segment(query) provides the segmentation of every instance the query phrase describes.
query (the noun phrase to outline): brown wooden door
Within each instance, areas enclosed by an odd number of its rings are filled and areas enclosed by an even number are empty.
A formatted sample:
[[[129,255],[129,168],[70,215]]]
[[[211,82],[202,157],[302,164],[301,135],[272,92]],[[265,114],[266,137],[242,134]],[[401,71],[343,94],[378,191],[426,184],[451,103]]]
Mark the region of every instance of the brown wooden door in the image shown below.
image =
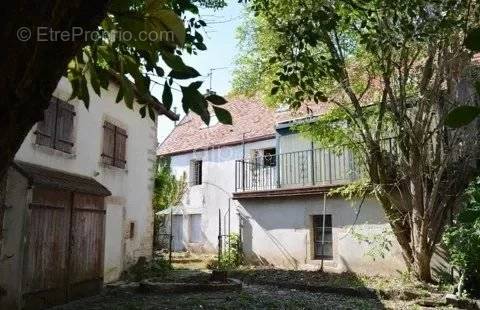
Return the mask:
[[[27,227],[27,243],[24,267],[23,288],[23,295],[26,309],[40,309],[99,292],[103,283],[103,261],[104,253],[105,221],[104,198],[99,196],[89,195],[57,190],[34,188],[31,210]]]
[[[66,261],[68,250],[68,243],[70,215],[71,193],[64,191],[60,191],[41,189],[34,189],[32,201],[29,207],[30,211],[29,221],[27,226],[28,234],[24,265],[23,288],[25,307],[27,309],[38,309],[65,302],[65,278],[67,274]]]
[[[68,298],[73,299],[91,295],[99,292],[103,284],[103,270],[104,248],[105,224],[105,216],[104,201],[103,197],[75,193],[73,201],[70,246],[70,257],[69,261],[70,271],[68,277],[69,281]]]

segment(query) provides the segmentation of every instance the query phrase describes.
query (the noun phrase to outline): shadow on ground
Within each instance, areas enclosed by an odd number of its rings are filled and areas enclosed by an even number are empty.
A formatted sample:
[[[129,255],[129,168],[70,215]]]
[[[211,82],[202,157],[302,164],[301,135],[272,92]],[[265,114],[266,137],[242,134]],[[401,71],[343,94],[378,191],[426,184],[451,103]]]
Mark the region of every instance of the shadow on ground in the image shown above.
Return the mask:
[[[385,309],[380,300],[375,295],[363,295],[348,294],[318,290],[307,290],[305,285],[315,284],[320,280],[324,283],[336,284],[338,288],[348,284],[348,288],[360,290],[365,289],[362,285],[360,279],[355,279],[353,275],[346,275],[349,279],[339,280],[343,277],[328,276],[330,274],[317,275],[313,273],[296,271],[264,270],[256,270],[258,271],[232,272],[231,276],[242,279],[246,282],[241,292],[215,292],[168,294],[143,294],[131,289],[106,289],[102,294],[70,303],[56,308],[58,310],[71,310],[76,309],[83,310],[118,309],[122,310],[177,309]],[[165,281],[205,281],[209,275],[207,271],[196,271],[174,270],[165,275]],[[291,287],[276,285],[281,283],[291,283]],[[298,280],[300,285],[295,282],[288,281],[289,277]],[[300,283],[302,278],[305,283]]]

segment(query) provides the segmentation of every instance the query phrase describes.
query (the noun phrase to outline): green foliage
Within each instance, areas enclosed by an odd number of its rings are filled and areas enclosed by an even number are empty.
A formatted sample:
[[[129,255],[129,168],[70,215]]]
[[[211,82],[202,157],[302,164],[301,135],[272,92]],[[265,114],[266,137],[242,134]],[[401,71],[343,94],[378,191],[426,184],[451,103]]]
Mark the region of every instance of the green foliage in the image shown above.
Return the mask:
[[[238,234],[230,234],[227,238],[226,247],[223,252],[221,256],[220,260],[213,260],[207,263],[207,269],[217,269],[224,270],[228,271],[237,269],[238,267],[242,265],[244,261],[243,256],[240,238]]]
[[[163,85],[164,89],[162,99],[164,107],[169,111],[173,99],[171,91],[173,84],[181,85],[183,93],[183,108],[186,113],[191,110],[201,115],[207,110],[208,102],[203,95],[185,96],[185,93],[198,92],[198,85],[194,83],[185,86],[182,81],[199,77],[200,73],[184,63],[181,57],[184,53],[195,54],[206,49],[201,31],[207,24],[197,17],[199,10],[195,2],[205,6],[220,8],[226,4],[222,1],[211,0],[193,1],[189,0],[175,1],[153,0],[113,0],[106,17],[98,27],[98,35],[89,38],[87,44],[69,64],[66,74],[72,86],[72,99],[77,98],[83,101],[88,109],[90,98],[89,84],[94,92],[100,96],[102,89],[108,89],[109,83],[112,79],[119,87],[116,102],[123,100],[128,108],[133,109],[134,100],[140,104],[139,112],[143,119],[148,114],[154,120],[158,101],[151,93],[151,84]],[[220,122],[232,123],[228,117],[218,117]],[[201,117],[205,122],[209,123],[209,117]],[[229,112],[222,111],[222,116]]]
[[[171,266],[167,260],[165,260],[163,256],[155,256],[151,261],[147,261],[143,258],[140,258],[137,263],[129,268],[123,277],[128,280],[133,281],[140,281],[144,279],[149,278],[162,277],[166,275],[168,271],[172,270]]]
[[[270,98],[269,104],[297,108],[303,104],[315,102],[338,107],[317,121],[300,125],[297,129],[323,147],[333,147],[336,151],[348,146],[362,163],[376,196],[380,201],[402,249],[406,263],[421,280],[431,281],[430,268],[425,264],[418,264],[417,260],[430,254],[443,230],[451,199],[461,193],[473,176],[468,164],[478,157],[478,130],[472,125],[457,131],[444,127],[448,112],[462,105],[476,106],[476,99],[466,93],[477,81],[468,75],[472,53],[465,45],[475,48],[477,35],[469,30],[480,28],[479,2],[466,0],[373,1],[261,0],[249,0],[254,30],[242,29],[244,42],[253,54],[241,59],[239,73],[250,72],[250,78],[263,75],[250,85],[239,76],[240,88],[255,88]],[[456,112],[471,117],[473,113]],[[414,220],[417,216],[422,217],[422,222]],[[259,68],[253,67],[259,58]]]
[[[374,194],[371,184],[368,179],[361,178],[344,186],[341,186],[333,189],[329,192],[329,196],[333,196],[338,195],[347,199],[347,200],[351,200],[357,198],[361,198],[365,195],[369,195]]]
[[[360,242],[366,243],[368,248],[365,254],[374,260],[381,258],[383,259],[390,251],[393,245],[394,237],[393,233],[390,227],[382,229],[384,230],[380,233],[363,233],[356,229],[352,229],[351,233],[354,239]]]
[[[167,158],[160,159],[156,165],[156,173],[154,177],[154,184],[153,207],[155,213],[170,207],[173,207],[179,204],[182,197],[185,191],[187,183],[186,182],[186,176],[184,175],[178,180],[172,173],[170,166],[170,160]]]
[[[462,209],[455,219],[455,224],[451,227],[447,229],[443,236],[443,240],[449,252],[451,264],[459,269],[461,275],[460,280],[464,282],[467,292],[480,297],[480,204],[480,179],[477,179],[468,189],[465,194],[464,203]],[[464,284],[460,283],[460,288]]]
[[[450,112],[447,116],[445,123],[449,126],[455,128],[459,128],[467,125],[473,121],[480,113],[480,108],[473,106],[462,106],[456,108]]]

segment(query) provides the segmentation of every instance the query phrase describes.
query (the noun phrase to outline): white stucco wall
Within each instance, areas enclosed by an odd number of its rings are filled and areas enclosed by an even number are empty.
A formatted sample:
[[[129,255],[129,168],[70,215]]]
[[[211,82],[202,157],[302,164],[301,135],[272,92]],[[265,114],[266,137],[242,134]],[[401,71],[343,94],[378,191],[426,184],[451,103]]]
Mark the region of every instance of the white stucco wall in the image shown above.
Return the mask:
[[[129,110],[122,101],[116,105],[115,100],[117,92],[116,85],[111,84],[108,92],[102,89],[101,99],[90,89],[91,98],[88,111],[82,102],[74,100],[68,102],[75,106],[74,129],[74,140],[73,154],[68,154],[35,144],[34,127],[25,140],[17,154],[15,159],[94,178],[106,187],[112,192],[112,196],[106,198],[107,217],[106,222],[105,281],[111,281],[117,279],[126,266],[133,263],[141,256],[150,257],[152,252],[153,227],[151,202],[153,186],[152,178],[157,146],[156,131],[156,124],[148,118],[142,119],[139,114],[137,104],[133,110]],[[103,125],[106,120],[126,130],[128,135],[126,150],[127,163],[125,170],[101,164],[101,156],[103,145]],[[67,102],[71,93],[70,83],[63,77],[53,95]],[[135,235],[133,239],[128,239],[130,222],[135,222]]]
[[[319,268],[320,260],[313,259],[312,215],[323,215],[323,197],[317,197],[300,197],[269,199],[241,200],[239,209],[246,220],[243,233],[244,242],[243,246],[245,253],[252,262],[289,268]],[[384,233],[388,227],[382,208],[375,200],[368,199],[364,202],[353,232],[350,228],[354,222],[359,203],[359,200],[349,201],[338,199],[328,198],[326,205],[326,214],[332,214],[333,238],[333,260],[326,261],[326,269],[337,272],[350,271],[363,273],[384,274],[393,273],[404,268],[400,250],[393,235],[388,236]],[[375,259],[366,254],[380,244],[368,244],[359,240],[354,233],[359,233],[373,240],[373,236],[380,236],[387,237],[393,244],[390,250],[383,259],[379,254]],[[384,239],[379,238],[379,243]]]
[[[184,242],[183,246],[187,248],[213,252],[217,248],[218,240],[218,210],[221,210],[223,234],[228,233],[228,206],[230,200],[230,232],[238,232],[238,218],[236,206],[236,202],[231,200],[232,194],[235,190],[235,160],[242,159],[243,149],[243,145],[237,145],[218,149],[200,150],[195,152],[172,156],[171,161],[172,172],[180,179],[185,172],[187,179],[187,183],[189,179],[190,160],[202,160],[202,184],[194,186],[189,185],[182,201],[182,207],[185,211],[185,214],[202,214],[202,232],[204,241],[201,245],[197,244],[188,244],[188,224],[187,216],[184,217],[183,226],[183,238]],[[245,153],[247,157],[252,151],[250,150],[269,148],[275,147],[275,139],[272,139],[245,144]],[[176,244],[175,249],[180,250],[182,247]]]
[[[238,233],[239,229],[238,213],[243,217],[243,247],[246,255],[251,262],[288,268],[318,269],[321,261],[313,259],[312,215],[322,215],[323,209],[323,196],[296,196],[292,197],[253,199],[244,199],[231,201],[231,232]],[[326,205],[326,214],[332,214],[333,234],[333,259],[325,262],[325,268],[335,272],[350,271],[374,274],[391,274],[404,269],[401,253],[393,235],[385,235],[389,228],[382,209],[375,199],[366,199],[357,220],[355,221],[359,200],[349,201],[344,199],[328,197]],[[200,250],[216,253],[218,230],[218,210],[221,209],[222,220],[225,224],[229,198],[235,190],[235,159],[242,159],[242,145],[171,156],[171,165],[173,173],[179,178],[185,173],[188,179],[190,163],[192,159],[203,161],[203,184],[189,187],[184,197],[180,213],[186,214],[202,213],[202,232],[205,238]],[[188,244],[188,216],[183,216],[182,227],[179,223],[181,216],[177,216],[177,239],[183,240],[182,244],[177,240],[174,244],[174,250],[198,250],[200,246]],[[308,150],[312,145],[307,141],[295,141],[296,135],[288,135],[286,139],[280,138],[281,152]],[[245,152],[247,156],[251,154],[251,150],[268,148],[276,146],[275,138],[267,141],[245,144]],[[381,242],[387,240],[392,242],[391,248],[379,252]],[[362,236],[376,241],[370,244],[360,240]],[[382,259],[381,252],[386,255]],[[355,223],[355,229],[350,228]]]

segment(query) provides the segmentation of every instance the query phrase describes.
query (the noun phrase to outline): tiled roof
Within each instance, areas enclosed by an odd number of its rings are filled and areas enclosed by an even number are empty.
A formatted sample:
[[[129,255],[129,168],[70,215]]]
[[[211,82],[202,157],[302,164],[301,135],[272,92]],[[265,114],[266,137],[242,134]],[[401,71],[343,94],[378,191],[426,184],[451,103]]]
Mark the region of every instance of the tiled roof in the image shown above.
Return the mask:
[[[158,155],[164,155],[182,153],[194,150],[198,150],[225,145],[242,143],[242,139],[246,141],[259,140],[273,138],[275,134],[274,124],[275,126],[274,112],[255,99],[240,98],[228,102],[225,107],[232,115],[233,121],[233,125],[228,125],[218,124],[207,127],[205,125],[198,115],[190,113],[184,117],[160,146],[158,151]]]
[[[198,115],[191,113],[184,117],[160,146],[158,150],[158,155],[169,155],[185,153],[195,150],[199,150],[230,145],[242,144],[242,141],[249,142],[271,139],[275,137],[275,125],[278,123],[307,116],[309,110],[312,115],[319,115],[325,113],[329,108],[324,104],[311,104],[305,105],[295,112],[288,111],[283,111],[277,112],[273,109],[268,107],[255,98],[239,98],[229,99],[229,101],[224,107],[232,113],[233,125],[229,125],[217,124],[210,127],[206,127]]]

